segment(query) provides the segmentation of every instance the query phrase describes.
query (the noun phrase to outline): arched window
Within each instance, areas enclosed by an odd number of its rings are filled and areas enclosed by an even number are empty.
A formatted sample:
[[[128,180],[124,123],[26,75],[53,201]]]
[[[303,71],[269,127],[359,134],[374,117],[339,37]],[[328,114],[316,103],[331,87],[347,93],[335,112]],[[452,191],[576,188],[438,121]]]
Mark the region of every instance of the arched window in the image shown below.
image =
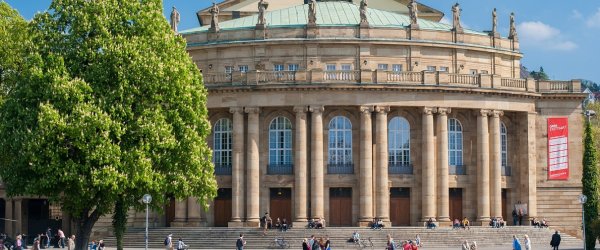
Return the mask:
[[[226,118],[222,118],[217,121],[214,126],[213,131],[213,161],[216,168],[231,168],[232,162],[232,124],[231,120]],[[219,172],[217,169],[216,171],[218,174]]]
[[[401,117],[395,117],[389,122],[388,135],[389,166],[410,166],[410,126],[408,122],[405,118]]]
[[[330,121],[329,126],[328,162],[331,165],[345,165],[352,164],[352,125],[349,119],[343,116],[336,116]]]
[[[449,166],[463,166],[463,145],[462,124],[456,119],[452,118],[448,120],[448,144]]]
[[[501,162],[503,167],[504,167],[508,166],[507,151],[507,130],[505,125],[502,121],[500,125],[501,147]]]
[[[278,166],[286,165],[289,166],[292,164],[292,126],[290,121],[287,117],[280,116],[273,119],[270,124],[269,129],[269,165]]]

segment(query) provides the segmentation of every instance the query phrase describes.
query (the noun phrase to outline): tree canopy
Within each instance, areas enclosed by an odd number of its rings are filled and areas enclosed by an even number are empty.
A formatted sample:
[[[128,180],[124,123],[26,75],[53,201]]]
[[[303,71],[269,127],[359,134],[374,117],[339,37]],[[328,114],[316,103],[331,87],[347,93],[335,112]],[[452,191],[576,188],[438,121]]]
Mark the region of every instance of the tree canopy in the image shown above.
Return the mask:
[[[540,67],[539,71],[532,71],[528,74],[536,80],[550,80],[549,76],[546,74],[543,68],[544,67]]]
[[[211,152],[206,143],[210,130],[205,103],[207,93],[198,70],[185,50],[186,44],[183,38],[173,33],[162,14],[162,0],[123,1],[119,0],[90,1],[84,0],[54,0],[48,12],[38,14],[27,27],[35,48],[25,60],[24,69],[13,82],[18,82],[7,95],[0,111],[0,176],[6,185],[8,195],[39,195],[61,204],[63,211],[70,213],[77,223],[77,249],[85,249],[93,225],[100,216],[111,213],[118,199],[126,207],[142,207],[140,199],[145,192],[154,196],[152,206],[157,209],[167,201],[167,193],[177,198],[196,197],[206,207],[209,200],[216,196],[216,187],[211,160]]]
[[[24,68],[24,62],[28,55],[32,46],[31,39],[28,32],[26,32],[27,26],[27,22],[19,15],[17,11],[13,9],[5,2],[0,2],[0,104],[3,97],[7,95],[13,87],[16,78]]]

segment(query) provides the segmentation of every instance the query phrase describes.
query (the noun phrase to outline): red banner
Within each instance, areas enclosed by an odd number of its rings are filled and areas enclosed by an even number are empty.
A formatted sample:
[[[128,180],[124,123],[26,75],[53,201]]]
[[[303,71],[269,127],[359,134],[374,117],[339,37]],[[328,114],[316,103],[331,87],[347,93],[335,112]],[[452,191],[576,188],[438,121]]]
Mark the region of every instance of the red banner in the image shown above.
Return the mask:
[[[569,178],[568,147],[568,118],[548,118],[547,122],[548,126],[548,180],[566,180]]]

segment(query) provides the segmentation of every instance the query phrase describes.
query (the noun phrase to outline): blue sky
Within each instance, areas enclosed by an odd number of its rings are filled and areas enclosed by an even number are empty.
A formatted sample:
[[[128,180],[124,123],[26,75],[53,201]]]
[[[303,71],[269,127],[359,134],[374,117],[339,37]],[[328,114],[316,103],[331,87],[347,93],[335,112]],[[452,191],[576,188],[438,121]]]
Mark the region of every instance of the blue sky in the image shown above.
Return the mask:
[[[568,79],[587,79],[600,83],[600,69],[598,68],[600,57],[600,1],[584,0],[577,1],[513,0],[494,1],[490,0],[459,0],[463,10],[462,19],[465,27],[479,31],[491,29],[491,12],[494,7],[498,8],[499,30],[505,37],[508,32],[508,17],[511,12],[515,12],[519,37],[521,44],[521,50],[525,55],[522,63],[530,69],[537,69],[542,66],[551,78],[563,80]],[[198,23],[195,12],[211,5],[211,0],[164,0],[165,10],[165,15],[169,14],[172,6],[176,6],[181,14],[180,30],[197,27]],[[46,10],[52,0],[4,0],[10,5],[15,8],[27,19],[31,19],[35,13]],[[446,14],[444,21],[451,20],[451,7],[457,0],[421,0],[420,2],[442,11]]]

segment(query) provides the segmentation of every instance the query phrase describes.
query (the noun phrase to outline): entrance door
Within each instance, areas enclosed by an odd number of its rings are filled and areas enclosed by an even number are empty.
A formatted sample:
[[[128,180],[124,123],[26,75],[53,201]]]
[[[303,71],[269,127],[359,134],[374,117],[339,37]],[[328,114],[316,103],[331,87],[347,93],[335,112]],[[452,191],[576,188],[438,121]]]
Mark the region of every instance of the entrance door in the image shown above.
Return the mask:
[[[165,206],[165,216],[166,226],[170,228],[171,224],[175,218],[175,204],[176,202],[174,197],[170,197],[169,199],[169,203]]]
[[[352,226],[352,188],[330,188],[329,207],[329,215],[330,217],[328,221],[329,226]]]
[[[27,226],[27,232],[32,235],[40,232],[44,232],[48,227],[52,226],[52,221],[53,221],[50,217],[50,213],[49,204],[48,200],[42,199],[30,199],[26,200],[26,204],[28,217]],[[33,243],[33,237],[28,237],[28,243]]]
[[[507,189],[502,189],[501,192],[501,199],[502,215],[504,220],[507,221],[509,221],[513,218],[509,216],[506,205],[507,205]]]
[[[410,188],[390,188],[390,219],[393,226],[410,226]]]
[[[232,214],[232,188],[219,188],[217,196],[214,201],[214,227],[227,227],[230,220],[231,222]]]
[[[278,217],[281,221],[285,218],[288,222],[292,221],[291,209],[292,205],[291,190],[290,188],[270,188],[270,215],[274,223]]]
[[[462,220],[463,216],[462,211],[463,206],[462,205],[462,189],[458,188],[450,188],[449,193],[449,211],[450,219],[452,220],[457,219]]]

